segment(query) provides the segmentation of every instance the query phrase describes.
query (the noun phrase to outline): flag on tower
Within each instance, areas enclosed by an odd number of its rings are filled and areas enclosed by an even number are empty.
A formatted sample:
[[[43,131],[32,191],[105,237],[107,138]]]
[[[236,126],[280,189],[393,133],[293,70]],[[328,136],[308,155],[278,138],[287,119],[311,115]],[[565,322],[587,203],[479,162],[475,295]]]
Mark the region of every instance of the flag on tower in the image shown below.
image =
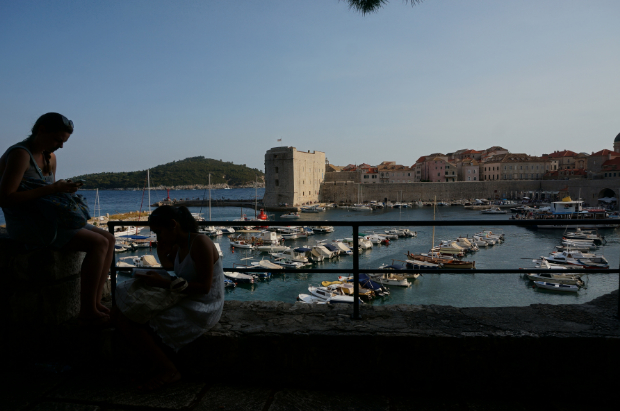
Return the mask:
[[[281,138],[276,140],[279,142],[283,141],[282,140]]]

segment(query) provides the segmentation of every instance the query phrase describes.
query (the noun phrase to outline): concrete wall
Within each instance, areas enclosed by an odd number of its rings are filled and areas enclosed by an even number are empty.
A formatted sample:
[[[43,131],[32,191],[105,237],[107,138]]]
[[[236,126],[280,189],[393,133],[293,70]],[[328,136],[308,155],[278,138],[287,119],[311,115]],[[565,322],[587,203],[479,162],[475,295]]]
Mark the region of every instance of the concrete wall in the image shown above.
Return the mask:
[[[590,205],[596,205],[603,189],[612,189],[617,197],[620,192],[620,178],[611,178],[598,180],[579,179],[571,180],[508,181],[449,182],[443,183],[414,183],[362,185],[362,192],[361,196],[363,201],[382,201],[386,198],[391,201],[400,200],[402,191],[403,201],[432,201],[436,195],[438,201],[445,201],[478,198],[511,198],[511,193],[519,197],[530,191],[558,191],[568,187],[568,192],[573,199],[580,197]],[[358,201],[358,184],[348,183],[324,182],[322,189],[321,202],[353,203]]]
[[[295,147],[276,147],[267,151],[265,155],[265,187],[264,204],[269,207],[277,206],[284,203],[295,206],[307,203],[318,202],[322,183],[325,177],[325,153],[317,151],[311,152],[298,151]]]

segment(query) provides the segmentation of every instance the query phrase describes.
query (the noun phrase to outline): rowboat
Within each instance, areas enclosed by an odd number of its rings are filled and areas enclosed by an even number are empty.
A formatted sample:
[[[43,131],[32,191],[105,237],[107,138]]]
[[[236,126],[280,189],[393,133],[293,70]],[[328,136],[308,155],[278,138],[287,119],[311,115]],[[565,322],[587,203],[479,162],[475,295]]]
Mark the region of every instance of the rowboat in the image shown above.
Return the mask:
[[[576,285],[572,285],[553,283],[541,281],[534,281],[535,286],[539,288],[551,290],[555,291],[570,292],[578,292],[580,287]]]

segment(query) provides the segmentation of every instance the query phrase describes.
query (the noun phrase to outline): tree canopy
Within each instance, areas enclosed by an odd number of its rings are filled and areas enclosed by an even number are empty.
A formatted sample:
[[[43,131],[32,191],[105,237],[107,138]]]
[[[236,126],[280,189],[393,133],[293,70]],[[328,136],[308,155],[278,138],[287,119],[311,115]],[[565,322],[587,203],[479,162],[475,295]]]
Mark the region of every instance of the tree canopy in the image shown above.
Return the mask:
[[[350,8],[365,14],[378,11],[381,8],[389,1],[387,0],[345,0],[349,3]],[[407,2],[411,3],[412,6],[416,4],[420,3],[424,0],[404,0]]]
[[[200,156],[160,165],[150,169],[151,187],[164,186],[178,186],[207,185],[211,173],[211,184],[227,184],[231,186],[238,186],[254,182],[257,177],[260,182],[265,178],[262,171],[242,165],[238,165],[228,162],[211,159]],[[110,172],[80,175],[72,178],[74,180],[85,179],[84,189],[141,188],[146,186],[147,170],[128,172]]]

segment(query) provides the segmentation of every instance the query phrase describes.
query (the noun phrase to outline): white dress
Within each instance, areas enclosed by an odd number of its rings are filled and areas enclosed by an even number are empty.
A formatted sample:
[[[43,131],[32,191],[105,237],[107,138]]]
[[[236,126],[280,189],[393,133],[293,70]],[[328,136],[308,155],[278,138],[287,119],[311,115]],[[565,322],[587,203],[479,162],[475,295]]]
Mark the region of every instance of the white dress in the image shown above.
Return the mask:
[[[184,346],[195,340],[218,322],[222,313],[224,302],[224,277],[222,260],[219,256],[215,264],[211,288],[208,294],[195,294],[186,296],[175,305],[160,313],[149,320],[148,324],[161,338],[163,343],[177,351]],[[179,262],[179,253],[177,253],[174,264],[175,275],[191,282],[196,280],[195,264],[189,252],[182,262]],[[132,281],[128,281],[118,286],[117,293],[125,291],[123,285]],[[122,298],[116,298],[119,310],[124,311],[121,303]]]

